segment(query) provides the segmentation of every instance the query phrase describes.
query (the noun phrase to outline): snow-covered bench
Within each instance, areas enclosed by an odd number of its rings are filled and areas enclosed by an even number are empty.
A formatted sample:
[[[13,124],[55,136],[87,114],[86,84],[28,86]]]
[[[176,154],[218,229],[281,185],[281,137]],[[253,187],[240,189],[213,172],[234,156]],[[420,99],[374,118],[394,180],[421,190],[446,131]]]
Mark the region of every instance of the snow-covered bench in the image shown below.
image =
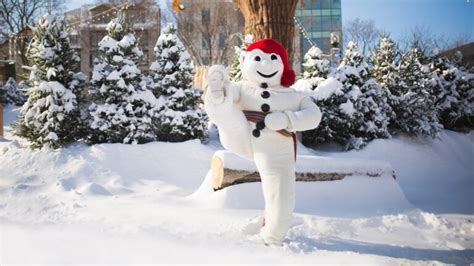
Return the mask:
[[[395,179],[395,172],[389,163],[378,161],[354,159],[343,159],[318,156],[298,155],[296,171],[296,181],[324,181],[341,180],[347,176],[356,175],[363,175],[375,178],[384,175],[390,175]],[[221,150],[214,153],[211,164],[212,184],[214,191],[220,190],[233,185],[252,182],[260,182],[260,176],[253,162],[242,158],[228,151]]]

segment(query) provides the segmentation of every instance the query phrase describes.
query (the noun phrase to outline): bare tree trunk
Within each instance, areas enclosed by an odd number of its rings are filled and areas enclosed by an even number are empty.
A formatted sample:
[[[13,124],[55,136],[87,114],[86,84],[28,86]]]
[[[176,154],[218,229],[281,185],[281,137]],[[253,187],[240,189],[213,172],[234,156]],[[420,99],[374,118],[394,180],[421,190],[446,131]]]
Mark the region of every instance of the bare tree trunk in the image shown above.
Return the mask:
[[[297,0],[233,0],[239,7],[245,18],[245,33],[253,35],[256,40],[267,38],[272,38],[282,43],[287,50],[291,61],[293,58],[293,43],[295,35],[295,28],[294,19],[297,2]]]

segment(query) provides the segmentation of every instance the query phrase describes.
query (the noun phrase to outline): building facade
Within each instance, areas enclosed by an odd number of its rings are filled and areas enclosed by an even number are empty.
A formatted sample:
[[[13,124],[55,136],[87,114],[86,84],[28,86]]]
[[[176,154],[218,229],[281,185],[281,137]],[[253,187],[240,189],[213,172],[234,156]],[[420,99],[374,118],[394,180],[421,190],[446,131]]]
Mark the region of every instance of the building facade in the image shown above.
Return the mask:
[[[139,67],[143,72],[147,72],[152,61],[155,56],[153,50],[160,33],[160,8],[152,1],[144,1],[138,4],[129,5],[125,4],[119,5],[106,4],[90,5],[86,5],[74,10],[65,13],[65,18],[72,26],[72,30],[70,34],[71,46],[78,51],[80,58],[80,71],[90,78],[92,73],[94,60],[98,55],[98,44],[107,33],[106,26],[109,21],[116,16],[118,11],[122,9],[133,28],[138,41],[138,44],[144,55],[140,62]]]
[[[196,66],[207,66],[215,64],[222,64],[227,65],[231,63],[234,52],[234,46],[239,44],[239,40],[238,36],[244,32],[244,19],[242,14],[236,5],[230,0],[181,0],[180,2],[184,5],[185,9],[177,14],[179,36],[192,56]]]
[[[9,77],[13,77],[18,81],[25,79],[30,72],[26,70],[22,67],[28,65],[28,61],[27,50],[32,37],[32,31],[30,27],[26,27],[18,33],[11,36],[2,43],[0,45],[0,81],[6,81]]]
[[[331,53],[332,46],[331,41],[331,33],[335,33],[339,38],[339,44],[336,48],[342,49],[342,19],[341,0],[319,0],[313,1],[309,0],[305,0],[303,5],[299,0],[296,12],[296,18],[300,25],[305,29],[308,38],[310,38],[323,52],[327,54]],[[308,51],[311,46],[311,44],[303,34],[299,34],[299,51],[300,55],[304,55]]]

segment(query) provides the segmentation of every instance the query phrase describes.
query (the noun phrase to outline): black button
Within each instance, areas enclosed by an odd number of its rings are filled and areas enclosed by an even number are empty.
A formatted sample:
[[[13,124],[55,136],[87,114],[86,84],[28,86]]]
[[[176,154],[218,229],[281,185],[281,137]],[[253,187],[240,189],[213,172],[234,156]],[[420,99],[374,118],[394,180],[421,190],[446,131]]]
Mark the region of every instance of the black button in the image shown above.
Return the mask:
[[[264,112],[268,112],[270,110],[270,106],[267,104],[262,104],[261,106],[261,110]]]
[[[270,95],[269,91],[264,91],[261,93],[261,97],[266,99],[267,98],[271,97],[270,96]]]
[[[256,129],[255,130],[254,129],[252,133],[254,137],[258,138],[260,135],[260,130]]]
[[[268,84],[266,83],[261,83],[260,87],[264,89],[268,88]]]
[[[256,128],[259,130],[261,130],[265,128],[265,124],[264,121],[261,121],[256,123]]]

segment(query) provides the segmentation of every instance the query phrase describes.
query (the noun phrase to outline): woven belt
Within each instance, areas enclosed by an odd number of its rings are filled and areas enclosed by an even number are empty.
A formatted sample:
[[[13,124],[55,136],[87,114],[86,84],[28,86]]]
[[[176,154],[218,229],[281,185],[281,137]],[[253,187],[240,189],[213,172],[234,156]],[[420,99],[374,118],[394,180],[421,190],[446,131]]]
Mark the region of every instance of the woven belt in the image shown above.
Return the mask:
[[[265,116],[271,113],[271,112],[250,111],[249,111],[244,110],[243,112],[249,122],[257,123],[265,120]],[[282,129],[282,130],[275,131],[285,137],[293,137],[294,135],[294,133],[284,129]]]
[[[244,110],[243,112],[249,122],[258,123],[265,120],[265,116],[271,113],[271,112],[250,111],[248,111]],[[281,130],[277,130],[276,132],[285,137],[289,137],[293,139],[294,155],[295,160],[296,162],[297,146],[296,134],[287,130],[283,129]]]

